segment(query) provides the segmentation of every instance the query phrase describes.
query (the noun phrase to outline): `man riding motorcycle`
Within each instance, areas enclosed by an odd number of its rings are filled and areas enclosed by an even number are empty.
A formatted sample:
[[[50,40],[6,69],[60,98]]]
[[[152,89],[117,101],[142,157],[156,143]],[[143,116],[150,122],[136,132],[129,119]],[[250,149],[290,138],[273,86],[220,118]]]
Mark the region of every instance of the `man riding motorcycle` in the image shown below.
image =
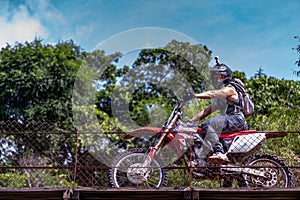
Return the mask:
[[[224,152],[223,146],[219,141],[219,135],[222,133],[235,132],[248,129],[244,114],[243,115],[241,100],[236,90],[230,83],[232,79],[232,72],[230,68],[224,64],[220,64],[217,57],[215,57],[216,61],[216,65],[210,70],[210,73],[213,85],[215,89],[194,95],[194,97],[201,99],[213,99],[212,104],[201,111],[189,121],[193,123],[203,119],[215,111],[220,110],[221,115],[219,116],[213,117],[203,122],[200,126],[206,134],[204,141],[206,145],[202,145],[202,146],[198,155],[198,159],[193,161],[190,165],[198,166],[202,166],[206,165],[205,158],[209,152],[213,149],[213,155],[207,158],[209,162],[217,164],[221,164],[229,162],[229,160]]]

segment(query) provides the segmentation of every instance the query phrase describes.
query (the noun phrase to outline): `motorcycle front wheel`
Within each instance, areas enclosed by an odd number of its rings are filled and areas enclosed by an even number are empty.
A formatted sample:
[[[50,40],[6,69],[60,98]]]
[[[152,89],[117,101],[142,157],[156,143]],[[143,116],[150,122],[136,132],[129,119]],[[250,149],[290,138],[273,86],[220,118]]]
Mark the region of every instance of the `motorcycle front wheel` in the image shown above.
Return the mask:
[[[148,156],[145,150],[139,149],[133,149],[118,156],[112,163],[110,171],[110,181],[113,187],[117,188],[128,187],[132,187],[136,188],[140,187],[153,188],[158,188],[167,185],[167,170],[163,168],[163,163],[159,158],[155,158],[147,167],[143,166]]]
[[[269,154],[264,153],[260,154],[257,154],[250,157],[245,161],[244,166],[258,170],[265,175],[264,177],[254,176],[256,175],[243,174],[239,181],[241,186],[248,187],[255,187],[278,188],[286,188],[294,186],[293,174],[290,168],[286,165],[284,161],[277,156]]]

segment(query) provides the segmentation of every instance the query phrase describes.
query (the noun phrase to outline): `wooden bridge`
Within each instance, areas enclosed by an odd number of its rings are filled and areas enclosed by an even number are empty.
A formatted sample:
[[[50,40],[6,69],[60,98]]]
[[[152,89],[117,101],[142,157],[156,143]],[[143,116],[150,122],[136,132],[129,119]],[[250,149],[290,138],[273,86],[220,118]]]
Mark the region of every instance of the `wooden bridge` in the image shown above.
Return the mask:
[[[212,200],[263,200],[300,200],[300,187],[295,188],[281,189],[265,189],[261,188],[243,189],[239,189],[213,188],[209,189],[197,188],[172,188],[150,189],[141,189],[137,190],[129,189],[106,189],[84,188],[35,188],[37,189],[30,188],[8,189],[0,189],[0,199],[3,200],[131,200],[135,199],[146,200],[150,200],[154,199],[159,200]]]

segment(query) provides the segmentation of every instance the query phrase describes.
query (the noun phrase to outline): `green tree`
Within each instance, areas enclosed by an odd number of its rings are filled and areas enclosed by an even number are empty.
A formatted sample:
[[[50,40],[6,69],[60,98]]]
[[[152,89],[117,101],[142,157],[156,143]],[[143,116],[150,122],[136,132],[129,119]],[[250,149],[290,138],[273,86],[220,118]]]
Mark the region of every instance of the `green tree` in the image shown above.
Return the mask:
[[[43,45],[41,40],[35,39],[33,42],[17,43],[13,46],[9,45],[1,49],[0,58],[0,120],[15,120],[21,122],[35,120],[53,122],[64,122],[71,121],[72,114],[71,111],[71,103],[72,89],[83,55],[80,51],[80,47],[74,44],[72,41],[59,43],[56,45]]]
[[[154,112],[159,110],[169,114],[173,103],[176,98],[183,98],[188,95],[186,94],[200,92],[208,87],[208,64],[211,59],[211,52],[206,46],[198,45],[193,45],[184,42],[180,42],[173,40],[169,44],[162,48],[152,49],[146,49],[142,50],[133,65],[129,75],[122,80],[122,85],[132,89],[129,109],[130,109],[132,119],[142,126],[152,123],[155,118]],[[157,125],[162,125],[164,119],[160,119],[163,121],[158,121],[153,124]],[[151,118],[150,111],[154,111]]]
[[[298,55],[298,61],[297,59],[296,64],[299,68],[300,66],[300,40],[299,36],[294,36],[294,38],[298,40],[298,44],[296,48],[294,49],[297,51]],[[294,75],[295,74],[298,76],[300,76],[300,70],[298,71],[294,71]]]
[[[252,78],[249,82],[249,86],[255,102],[256,114],[271,115],[273,109],[278,108],[284,108],[292,110],[295,110],[299,108],[300,101],[299,96],[299,82],[292,81],[286,80],[280,80],[273,77],[263,77],[259,78]]]
[[[99,82],[107,84],[101,86],[108,88],[115,79],[113,72],[101,71],[100,64],[111,65],[105,69],[112,70],[114,66],[111,62],[115,61],[119,54],[106,56],[103,51],[96,51],[89,53],[82,51],[80,47],[76,45],[71,41],[61,42],[55,45],[43,44],[42,40],[36,39],[32,42],[18,43],[14,45],[8,45],[0,50],[0,102],[1,106],[0,117],[3,133],[8,132],[29,132],[25,134],[8,135],[4,134],[0,136],[0,151],[1,155],[11,155],[15,159],[5,159],[5,156],[0,157],[2,165],[9,165],[13,162],[21,165],[21,161],[28,160],[33,154],[36,158],[43,157],[48,160],[44,165],[57,165],[73,164],[76,148],[74,135],[64,134],[34,134],[37,132],[75,131],[74,120],[74,108],[72,100],[74,100],[73,96],[81,96],[77,93],[82,91],[73,89],[76,82],[80,86],[84,87],[90,93],[95,91],[95,87]],[[93,109],[99,118],[107,124],[108,116],[103,112],[97,109]],[[91,111],[88,106],[79,108],[82,114],[86,114],[85,111]],[[78,151],[78,163],[82,160],[81,156],[87,155],[85,151],[82,154]],[[77,74],[82,67],[85,73]],[[85,102],[84,96],[77,100]],[[10,123],[10,127],[6,122],[8,119]]]
[[[260,67],[257,71],[254,76],[254,78],[266,77],[266,75],[267,74],[263,73],[263,69]]]
[[[73,84],[81,64],[81,60],[85,57],[85,53],[81,51],[80,47],[76,45],[71,41],[63,42],[53,45],[42,44],[42,40],[36,39],[34,41],[9,45],[1,49],[0,54],[0,116],[2,132],[28,132],[28,134],[5,135],[2,135],[0,140],[3,145],[7,144],[11,144],[10,148],[0,147],[1,152],[8,151],[8,149],[15,149],[9,153],[14,154],[15,161],[10,160],[8,161],[18,163],[28,152],[32,152],[49,157],[54,162],[58,162],[62,165],[68,156],[64,145],[68,140],[69,144],[74,144],[74,139],[69,135],[59,135],[29,134],[32,132],[40,132],[64,130],[65,131],[73,131],[72,116],[72,106],[71,101]],[[5,163],[9,160],[2,160]],[[9,120],[10,123],[4,123]],[[61,159],[57,158],[64,157]]]

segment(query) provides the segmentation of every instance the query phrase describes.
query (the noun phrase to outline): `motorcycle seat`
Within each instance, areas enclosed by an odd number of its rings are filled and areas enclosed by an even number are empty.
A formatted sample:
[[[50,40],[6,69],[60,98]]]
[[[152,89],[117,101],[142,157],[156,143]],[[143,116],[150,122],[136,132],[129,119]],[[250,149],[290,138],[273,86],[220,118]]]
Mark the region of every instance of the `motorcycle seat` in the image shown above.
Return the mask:
[[[237,136],[246,135],[256,133],[259,131],[255,130],[241,130],[243,131],[235,132],[225,133],[221,133],[219,136],[219,138],[230,139],[232,139]],[[200,127],[198,127],[197,132],[197,133],[202,135],[205,136],[205,134]]]

